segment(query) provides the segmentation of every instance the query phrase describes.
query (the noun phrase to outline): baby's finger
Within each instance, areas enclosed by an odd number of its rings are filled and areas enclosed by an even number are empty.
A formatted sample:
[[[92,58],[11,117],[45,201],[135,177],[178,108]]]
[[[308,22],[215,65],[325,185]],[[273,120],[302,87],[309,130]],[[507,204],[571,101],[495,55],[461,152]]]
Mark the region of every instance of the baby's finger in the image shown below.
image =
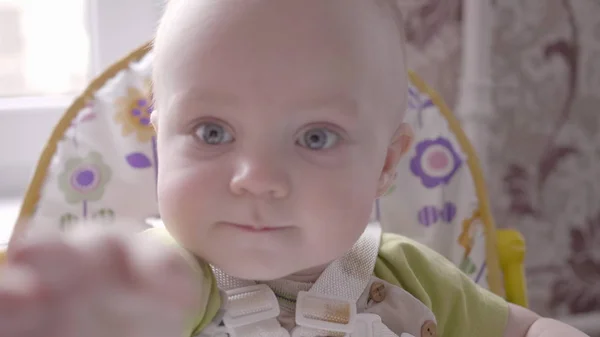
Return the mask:
[[[144,286],[163,297],[163,299],[173,304],[181,305],[186,307],[194,304],[194,299],[197,298],[196,293],[199,289],[200,285],[195,283],[203,281],[196,279],[195,275],[190,263],[186,259],[176,248],[155,240],[147,238],[143,238],[135,241],[132,247],[135,264],[144,280]]]
[[[71,292],[77,289],[81,284],[82,277],[85,273],[85,264],[80,255],[76,252],[74,248],[58,237],[50,237],[46,238],[39,238],[24,243],[15,250],[11,258],[10,264],[29,268],[40,282],[40,290],[44,296],[58,296],[64,292]]]
[[[103,231],[99,232],[91,232],[81,233],[73,240],[76,240],[75,244],[84,257],[90,267],[89,276],[98,282],[102,282],[109,286],[116,284],[129,285],[134,285],[139,283],[138,277],[132,267],[131,260],[131,254],[129,246],[130,238],[121,234],[112,232]]]
[[[0,337],[20,337],[35,336],[44,330],[44,326],[45,322],[42,313],[43,308],[48,306],[41,295],[40,290],[40,285],[33,273],[22,267],[11,266],[1,269],[0,286],[0,328]]]

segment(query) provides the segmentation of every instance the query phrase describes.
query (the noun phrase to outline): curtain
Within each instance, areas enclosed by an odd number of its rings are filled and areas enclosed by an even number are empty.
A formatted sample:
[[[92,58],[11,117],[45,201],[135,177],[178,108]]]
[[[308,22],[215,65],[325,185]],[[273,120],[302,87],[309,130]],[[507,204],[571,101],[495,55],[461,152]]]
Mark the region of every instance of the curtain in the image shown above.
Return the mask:
[[[398,5],[403,9],[409,46],[409,66],[427,80],[452,106],[478,151],[486,176],[494,215],[499,226],[517,228],[527,239],[526,270],[532,309],[544,315],[562,318],[600,312],[600,0],[399,0]]]

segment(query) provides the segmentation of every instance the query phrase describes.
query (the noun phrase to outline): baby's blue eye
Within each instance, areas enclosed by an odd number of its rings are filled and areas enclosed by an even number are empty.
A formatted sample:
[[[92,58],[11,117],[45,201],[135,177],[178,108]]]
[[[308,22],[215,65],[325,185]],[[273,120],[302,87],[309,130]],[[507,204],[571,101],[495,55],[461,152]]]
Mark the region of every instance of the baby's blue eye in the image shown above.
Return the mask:
[[[322,150],[330,148],[335,145],[336,145],[339,139],[339,135],[336,133],[325,128],[315,128],[309,130],[302,134],[299,140],[298,139],[298,144],[311,150]]]
[[[204,142],[209,145],[217,145],[229,143],[234,140],[230,133],[226,131],[224,127],[218,124],[212,123],[204,123],[199,126],[196,131],[197,136]]]

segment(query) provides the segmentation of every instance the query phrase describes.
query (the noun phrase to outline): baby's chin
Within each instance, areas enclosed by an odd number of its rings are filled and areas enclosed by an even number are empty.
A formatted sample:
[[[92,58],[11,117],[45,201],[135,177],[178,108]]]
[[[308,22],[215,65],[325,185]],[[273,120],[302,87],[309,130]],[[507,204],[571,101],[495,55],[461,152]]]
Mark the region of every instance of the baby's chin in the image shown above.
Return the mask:
[[[238,279],[258,281],[270,281],[285,278],[291,275],[304,272],[327,264],[327,262],[322,261],[314,263],[307,261],[300,261],[296,258],[290,259],[272,257],[267,260],[263,259],[253,259],[250,257],[243,260],[231,261],[215,261],[213,265],[228,275]]]

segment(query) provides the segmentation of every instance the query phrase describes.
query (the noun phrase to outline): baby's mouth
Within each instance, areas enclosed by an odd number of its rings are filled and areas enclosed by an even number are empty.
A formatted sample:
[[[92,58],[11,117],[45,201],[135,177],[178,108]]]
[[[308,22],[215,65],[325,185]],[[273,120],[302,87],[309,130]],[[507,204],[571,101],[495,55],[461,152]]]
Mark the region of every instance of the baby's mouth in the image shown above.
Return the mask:
[[[240,230],[247,232],[254,233],[258,233],[271,232],[283,230],[284,230],[290,227],[283,227],[264,225],[247,224],[243,224],[227,222],[223,222],[220,224],[227,226]]]

